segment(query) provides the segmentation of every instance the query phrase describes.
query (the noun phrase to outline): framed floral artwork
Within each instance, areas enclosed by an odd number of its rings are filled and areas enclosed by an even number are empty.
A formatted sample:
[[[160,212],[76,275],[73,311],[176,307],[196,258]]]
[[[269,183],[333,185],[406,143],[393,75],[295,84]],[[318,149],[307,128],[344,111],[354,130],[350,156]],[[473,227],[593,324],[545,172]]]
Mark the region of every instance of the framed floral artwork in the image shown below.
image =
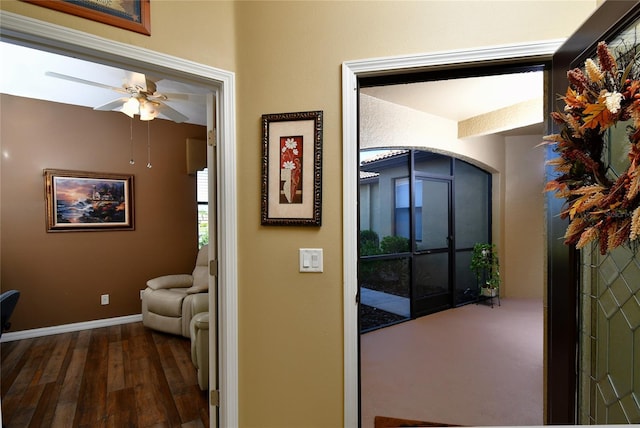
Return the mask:
[[[262,139],[263,143],[261,225],[294,225],[321,226],[322,139],[322,111],[268,114],[262,116]]]
[[[65,231],[94,231],[117,230],[134,230],[133,187],[133,175],[88,172],[51,169],[44,169],[45,186],[46,219],[48,232]]]

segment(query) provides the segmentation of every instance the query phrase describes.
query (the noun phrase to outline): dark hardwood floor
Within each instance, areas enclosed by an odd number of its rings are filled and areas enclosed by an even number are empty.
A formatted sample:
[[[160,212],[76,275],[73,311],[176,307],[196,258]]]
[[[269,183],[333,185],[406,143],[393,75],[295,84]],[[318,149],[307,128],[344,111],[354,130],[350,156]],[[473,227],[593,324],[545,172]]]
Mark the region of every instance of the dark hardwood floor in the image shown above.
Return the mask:
[[[1,361],[1,397],[3,426],[7,428],[44,427],[209,427],[207,394],[198,388],[195,369],[190,358],[190,343],[188,339],[156,332],[146,328],[140,323],[121,325],[10,342],[0,343]]]

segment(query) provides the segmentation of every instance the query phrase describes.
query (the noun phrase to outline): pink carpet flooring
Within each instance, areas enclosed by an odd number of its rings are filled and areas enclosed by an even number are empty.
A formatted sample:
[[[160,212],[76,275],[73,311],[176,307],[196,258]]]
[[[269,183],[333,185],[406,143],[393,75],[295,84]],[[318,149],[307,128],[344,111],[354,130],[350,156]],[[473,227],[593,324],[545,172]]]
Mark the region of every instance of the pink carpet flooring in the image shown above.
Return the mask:
[[[363,428],[372,428],[375,415],[463,425],[488,426],[511,425],[543,425],[543,304],[541,300],[525,299],[502,299],[502,306],[470,305],[430,315],[411,321],[361,335],[361,412]]]

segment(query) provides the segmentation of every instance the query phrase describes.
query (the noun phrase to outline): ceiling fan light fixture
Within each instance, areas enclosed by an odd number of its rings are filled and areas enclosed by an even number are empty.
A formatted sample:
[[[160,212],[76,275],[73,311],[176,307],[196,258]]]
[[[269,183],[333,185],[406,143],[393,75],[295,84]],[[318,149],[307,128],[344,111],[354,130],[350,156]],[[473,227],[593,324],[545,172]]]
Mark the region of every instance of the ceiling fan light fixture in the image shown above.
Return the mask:
[[[152,120],[157,117],[159,113],[156,107],[155,103],[151,102],[147,100],[143,100],[140,104],[139,115],[140,113],[140,120],[145,121]]]
[[[133,119],[134,115],[139,113],[140,109],[140,103],[137,98],[133,97],[132,96],[129,100],[124,103],[121,109],[121,113],[122,112]]]
[[[164,102],[174,98],[195,103],[201,103],[195,99],[204,99],[203,94],[165,94],[157,92],[155,82],[146,78],[144,74],[138,73],[126,72],[127,76],[125,84],[121,87],[115,87],[104,84],[53,72],[48,71],[44,74],[48,76],[115,91],[125,96],[96,107],[93,110],[106,111],[119,111],[133,119],[135,115],[140,115],[140,120],[147,121],[155,119],[162,112],[163,117],[176,123],[182,123],[189,120],[189,117],[176,110]]]

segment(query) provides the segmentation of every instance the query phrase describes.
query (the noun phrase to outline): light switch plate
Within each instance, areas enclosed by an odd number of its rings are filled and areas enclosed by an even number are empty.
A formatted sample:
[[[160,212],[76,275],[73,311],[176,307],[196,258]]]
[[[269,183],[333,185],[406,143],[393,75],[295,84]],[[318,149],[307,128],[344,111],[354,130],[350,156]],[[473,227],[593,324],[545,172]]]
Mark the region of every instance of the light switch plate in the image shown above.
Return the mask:
[[[323,249],[301,248],[299,250],[299,272],[323,272]]]

